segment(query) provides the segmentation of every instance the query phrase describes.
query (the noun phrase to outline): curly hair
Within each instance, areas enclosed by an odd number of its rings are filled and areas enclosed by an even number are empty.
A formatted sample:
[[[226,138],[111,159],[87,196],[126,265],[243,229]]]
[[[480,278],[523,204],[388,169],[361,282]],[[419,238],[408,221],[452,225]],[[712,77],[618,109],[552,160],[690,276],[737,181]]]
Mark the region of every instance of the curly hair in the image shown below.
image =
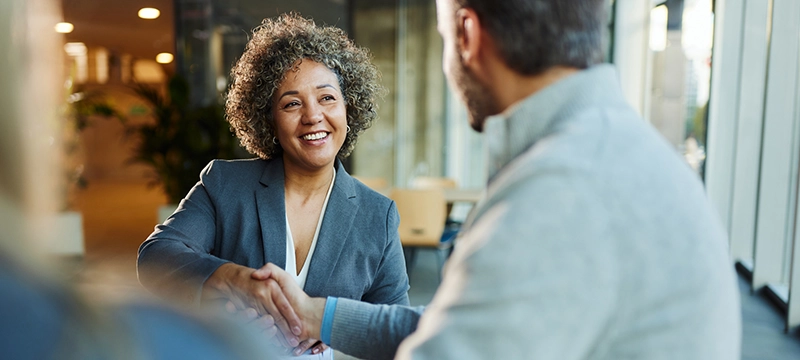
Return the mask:
[[[377,69],[370,61],[371,56],[369,51],[354,44],[341,29],[328,26],[316,26],[314,22],[293,12],[271,19],[265,19],[260,26],[255,28],[243,54],[231,71],[232,83],[226,99],[226,118],[242,144],[249,152],[263,159],[269,159],[281,154],[283,150],[273,139],[276,131],[272,112],[274,93],[282,81],[287,71],[293,68],[299,60],[308,59],[325,65],[337,76],[346,106],[347,125],[351,128],[337,156],[342,159],[350,155],[357,141],[358,135],[370,127],[377,116],[376,98],[384,92]]]

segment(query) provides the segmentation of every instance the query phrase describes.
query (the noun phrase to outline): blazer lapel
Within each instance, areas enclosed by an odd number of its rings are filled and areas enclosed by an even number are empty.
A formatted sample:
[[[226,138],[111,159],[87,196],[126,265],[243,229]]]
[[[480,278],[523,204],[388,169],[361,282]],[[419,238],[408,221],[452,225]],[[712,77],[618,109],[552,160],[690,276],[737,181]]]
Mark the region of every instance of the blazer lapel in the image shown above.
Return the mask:
[[[264,187],[255,191],[257,212],[261,228],[265,265],[268,261],[284,269],[286,265],[286,224],[284,178],[284,171],[282,158],[278,157],[268,161],[261,176],[260,182]]]
[[[309,266],[308,277],[304,289],[310,296],[319,296],[336,266],[349,237],[357,210],[355,187],[354,181],[337,159],[336,164],[336,179],[330,196],[312,260]]]

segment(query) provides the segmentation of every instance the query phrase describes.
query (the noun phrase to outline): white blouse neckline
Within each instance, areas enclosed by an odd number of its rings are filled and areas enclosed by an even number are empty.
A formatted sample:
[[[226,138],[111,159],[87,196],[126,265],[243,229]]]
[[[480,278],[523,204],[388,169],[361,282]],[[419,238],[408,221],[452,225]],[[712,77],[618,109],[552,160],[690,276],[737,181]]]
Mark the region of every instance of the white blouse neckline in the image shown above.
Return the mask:
[[[295,280],[301,288],[304,288],[308,274],[309,265],[311,261],[318,239],[321,227],[332,189],[335,181],[336,171],[334,167],[333,173],[333,177],[324,201],[311,245],[307,256],[299,274],[295,272],[297,267],[293,238],[288,218],[288,214],[286,214],[286,254],[285,269]]]

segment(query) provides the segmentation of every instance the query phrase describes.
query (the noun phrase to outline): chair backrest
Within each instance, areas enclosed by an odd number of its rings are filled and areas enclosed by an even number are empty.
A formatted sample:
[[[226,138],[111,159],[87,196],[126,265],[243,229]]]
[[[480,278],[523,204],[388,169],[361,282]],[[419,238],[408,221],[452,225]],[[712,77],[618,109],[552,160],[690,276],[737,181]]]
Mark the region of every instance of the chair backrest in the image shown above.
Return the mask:
[[[435,247],[439,246],[444,227],[447,214],[447,205],[442,189],[394,189],[389,197],[395,201],[400,216],[399,235],[403,246],[416,246]]]
[[[417,189],[453,189],[458,187],[456,180],[451,178],[441,177],[436,177],[420,176],[414,178],[411,183],[411,187]]]
[[[352,176],[361,182],[365,185],[374,190],[379,192],[383,192],[387,190],[389,186],[387,180],[381,177],[372,177]]]

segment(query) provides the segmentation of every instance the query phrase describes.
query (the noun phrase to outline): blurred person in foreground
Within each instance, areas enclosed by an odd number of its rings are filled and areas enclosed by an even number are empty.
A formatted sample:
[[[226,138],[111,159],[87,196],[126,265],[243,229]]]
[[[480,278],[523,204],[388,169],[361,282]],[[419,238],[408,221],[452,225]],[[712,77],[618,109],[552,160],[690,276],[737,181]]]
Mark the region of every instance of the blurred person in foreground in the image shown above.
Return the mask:
[[[53,30],[53,24],[59,20],[54,2],[38,0],[12,0],[0,2],[0,28],[10,30],[0,33],[0,46],[8,53],[0,58],[0,146],[0,282],[0,356],[4,359],[269,359],[272,349],[260,347],[258,341],[265,335],[227,317],[219,317],[207,313],[201,316],[147,301],[110,304],[109,299],[89,298],[68,284],[54,258],[44,256],[45,235],[55,224],[55,210],[60,194],[55,183],[62,174],[58,156],[59,144],[57,110],[63,83],[61,75],[61,43]]]
[[[271,295],[264,282],[251,278],[253,271],[269,262],[286,270],[297,284],[312,296],[333,296],[380,304],[408,305],[408,280],[398,232],[399,217],[394,202],[352,178],[339,161],[351,153],[360,134],[371,126],[377,114],[376,98],[381,90],[376,67],[372,65],[367,50],[358,47],[338,28],[318,25],[293,13],[266,20],[256,29],[241,58],[232,70],[232,86],[227,96],[226,109],[227,119],[247,150],[259,157],[251,160],[212,161],[200,175],[200,180],[169,219],[152,233],[139,249],[138,270],[141,283],[155,292],[169,295],[179,292],[191,301],[229,300],[240,310],[256,311],[272,321],[265,305]],[[284,344],[295,348],[295,356],[318,344],[308,352],[315,354],[326,348],[315,340],[299,341],[288,331]]]
[[[725,234],[697,176],[666,141],[625,102],[614,67],[601,63],[603,35],[608,5],[606,0],[437,0],[438,28],[444,40],[444,69],[451,86],[467,104],[473,129],[485,133],[490,162],[487,196],[470,215],[433,300],[424,312],[402,306],[379,306],[346,299],[308,297],[281,270],[270,263],[253,276],[271,280],[269,287],[281,288],[294,309],[283,314],[291,322],[300,320],[304,337],[316,337],[344,352],[365,358],[436,359],[739,359],[741,335],[739,299]]]

